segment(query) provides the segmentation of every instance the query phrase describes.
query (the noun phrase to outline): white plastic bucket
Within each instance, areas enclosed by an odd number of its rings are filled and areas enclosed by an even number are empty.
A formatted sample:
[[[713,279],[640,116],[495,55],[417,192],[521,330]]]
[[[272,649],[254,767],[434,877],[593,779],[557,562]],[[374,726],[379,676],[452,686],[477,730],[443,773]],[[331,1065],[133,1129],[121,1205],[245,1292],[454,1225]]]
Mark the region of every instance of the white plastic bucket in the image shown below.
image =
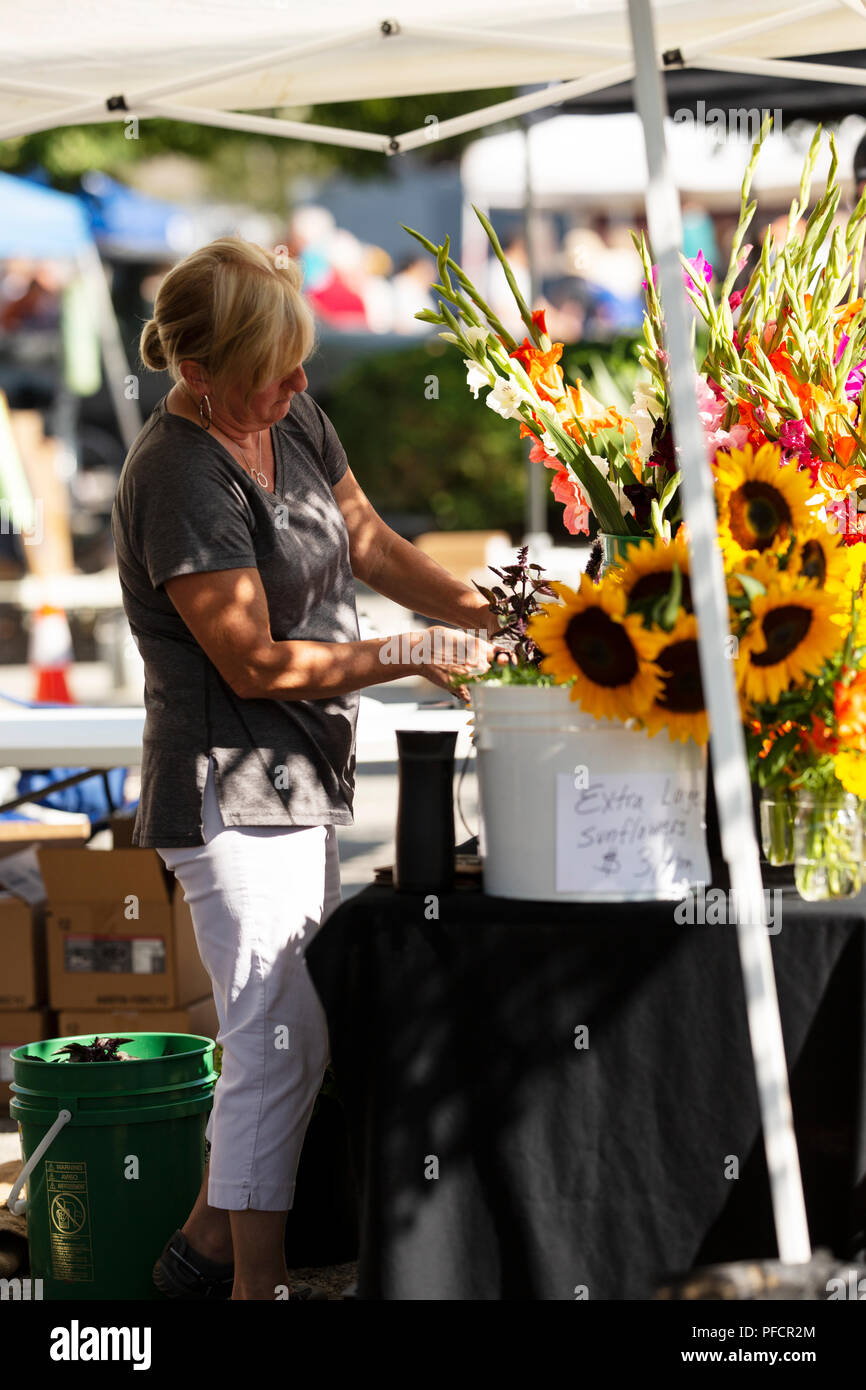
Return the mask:
[[[680,786],[689,786],[695,804],[689,814],[700,822],[691,828],[705,847],[706,752],[691,740],[685,744],[673,742],[664,731],[653,737],[616,721],[593,719],[571,700],[566,687],[498,686],[482,682],[470,685],[474,721],[482,823],[479,848],[484,861],[485,892],[506,898],[552,901],[654,901],[680,898],[683,892],[625,889],[612,877],[606,892],[595,884],[590,891],[557,890],[557,795],[563,773],[573,778],[577,769],[586,769],[591,783],[594,774],[672,773]],[[708,876],[708,867],[691,881]]]

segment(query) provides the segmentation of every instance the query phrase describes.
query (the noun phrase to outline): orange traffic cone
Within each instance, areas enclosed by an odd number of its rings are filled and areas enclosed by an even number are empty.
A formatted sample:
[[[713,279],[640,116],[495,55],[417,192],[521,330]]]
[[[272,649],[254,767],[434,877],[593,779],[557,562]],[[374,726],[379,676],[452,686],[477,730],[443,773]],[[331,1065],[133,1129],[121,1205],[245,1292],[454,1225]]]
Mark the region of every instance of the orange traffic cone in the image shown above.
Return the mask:
[[[75,703],[67,683],[66,674],[73,660],[71,634],[64,610],[51,605],[42,605],[33,615],[28,654],[29,663],[36,677],[34,702]]]

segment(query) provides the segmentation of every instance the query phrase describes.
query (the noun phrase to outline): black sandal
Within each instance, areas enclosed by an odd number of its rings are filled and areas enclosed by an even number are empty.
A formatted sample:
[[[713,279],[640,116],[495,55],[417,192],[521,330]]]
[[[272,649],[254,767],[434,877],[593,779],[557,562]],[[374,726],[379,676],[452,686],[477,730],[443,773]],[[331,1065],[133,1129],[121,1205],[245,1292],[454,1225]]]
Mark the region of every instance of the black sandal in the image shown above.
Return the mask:
[[[192,1249],[182,1232],[178,1229],[167,1243],[153,1270],[153,1281],[159,1291],[169,1298],[187,1300],[230,1299],[234,1280],[234,1263],[215,1263]],[[287,1301],[329,1300],[329,1294],[323,1287],[306,1284],[293,1284]]]
[[[169,1298],[193,1300],[208,1299],[230,1299],[234,1280],[234,1263],[218,1263],[208,1259],[192,1249],[182,1232],[178,1229],[167,1243],[153,1269],[153,1281],[159,1291]]]

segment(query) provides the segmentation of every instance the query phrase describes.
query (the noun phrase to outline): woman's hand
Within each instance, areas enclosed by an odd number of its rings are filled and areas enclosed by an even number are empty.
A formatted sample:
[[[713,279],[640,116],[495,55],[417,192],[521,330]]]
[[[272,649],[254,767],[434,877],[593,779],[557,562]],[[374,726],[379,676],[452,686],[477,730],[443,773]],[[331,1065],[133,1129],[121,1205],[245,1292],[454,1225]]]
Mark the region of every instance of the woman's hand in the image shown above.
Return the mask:
[[[464,684],[456,688],[452,683],[454,677],[481,673],[489,668],[494,659],[494,649],[492,644],[466,631],[440,626],[433,626],[423,634],[426,649],[424,657],[430,657],[421,663],[421,673],[434,684],[456,694],[468,702],[470,693]]]

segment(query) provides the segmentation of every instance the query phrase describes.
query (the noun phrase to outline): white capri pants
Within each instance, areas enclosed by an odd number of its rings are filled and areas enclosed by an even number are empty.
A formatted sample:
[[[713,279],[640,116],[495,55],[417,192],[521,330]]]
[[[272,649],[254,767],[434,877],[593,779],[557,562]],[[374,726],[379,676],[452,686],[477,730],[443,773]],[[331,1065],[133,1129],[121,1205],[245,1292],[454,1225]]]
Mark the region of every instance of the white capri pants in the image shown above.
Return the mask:
[[[329,1058],[327,1020],[311,981],[302,952],[341,898],[336,827],[226,827],[219,811],[210,759],[202,809],[203,846],[157,849],[166,866],[175,873],[190,909],[200,956],[211,978],[219,1025],[217,1040],[223,1049],[221,1073],[206,1133],[211,1143],[208,1204],[221,1209],[289,1210],[293,1204],[296,1175],[304,1137]]]

